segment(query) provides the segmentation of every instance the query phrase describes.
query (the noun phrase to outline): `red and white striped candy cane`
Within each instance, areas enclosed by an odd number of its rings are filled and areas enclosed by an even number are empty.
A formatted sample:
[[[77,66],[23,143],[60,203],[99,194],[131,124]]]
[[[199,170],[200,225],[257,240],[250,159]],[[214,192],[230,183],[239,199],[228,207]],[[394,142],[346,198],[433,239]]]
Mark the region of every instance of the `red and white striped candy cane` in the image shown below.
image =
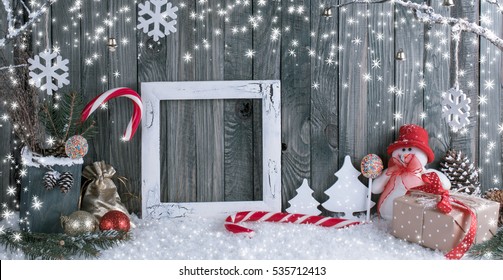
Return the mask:
[[[109,100],[118,97],[126,97],[132,100],[134,105],[134,111],[126,130],[124,134],[122,139],[125,141],[129,141],[134,135],[138,127],[141,120],[143,107],[141,98],[137,92],[129,88],[122,87],[124,88],[117,88],[111,89],[107,91],[96,97],[88,103],[82,112],[81,117],[81,122],[83,122],[97,109],[103,104]]]
[[[225,223],[225,228],[232,233],[242,233],[253,236],[254,230],[250,229],[237,224],[241,222],[268,222],[283,223],[306,224],[311,224],[326,227],[342,228],[361,223],[359,221],[319,216],[312,216],[301,214],[279,213],[275,213],[260,211],[252,212],[254,211],[247,211],[243,212],[239,212],[226,218]]]

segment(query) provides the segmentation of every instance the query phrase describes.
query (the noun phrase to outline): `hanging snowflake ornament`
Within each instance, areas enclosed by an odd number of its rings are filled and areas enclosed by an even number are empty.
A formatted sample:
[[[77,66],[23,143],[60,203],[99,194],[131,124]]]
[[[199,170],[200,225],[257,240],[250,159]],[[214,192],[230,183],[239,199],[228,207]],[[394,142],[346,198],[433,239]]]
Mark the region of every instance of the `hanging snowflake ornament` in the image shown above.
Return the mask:
[[[469,118],[470,114],[470,106],[471,100],[467,97],[465,93],[459,89],[451,88],[446,93],[442,102],[443,115],[447,120],[447,122],[453,131],[456,132],[471,123],[470,122]]]
[[[178,7],[172,5],[172,3],[167,0],[150,0],[138,5],[139,8],[138,17],[139,24],[137,26],[138,29],[142,29],[144,33],[152,37],[156,43],[159,39],[177,31],[176,26],[175,28],[176,23]]]
[[[45,50],[34,57],[34,59],[28,59],[29,65],[29,76],[32,78],[28,81],[43,90],[46,90],[48,95],[52,95],[57,89],[70,84],[68,77],[69,76],[68,69],[69,59],[64,59],[57,53],[49,50]]]

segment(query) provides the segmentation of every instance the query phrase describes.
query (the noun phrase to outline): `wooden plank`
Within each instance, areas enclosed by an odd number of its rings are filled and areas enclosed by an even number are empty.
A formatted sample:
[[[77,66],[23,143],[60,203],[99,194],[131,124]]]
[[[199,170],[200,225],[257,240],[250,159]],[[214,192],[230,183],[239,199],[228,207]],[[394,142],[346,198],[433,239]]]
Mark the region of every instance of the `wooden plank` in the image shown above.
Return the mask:
[[[253,132],[254,107],[252,100],[226,100],[224,103],[224,167],[225,201],[253,200],[254,195]],[[253,37],[248,33],[235,33],[229,28],[225,28],[225,35],[224,39],[225,43],[224,76],[224,80],[252,80],[253,71],[253,57],[246,57],[245,53],[253,48]],[[244,6],[235,10],[227,16],[228,19],[227,26],[248,26],[248,20],[252,15],[252,6]],[[227,0],[226,6],[235,2]]]
[[[196,155],[197,161],[196,171],[197,183],[197,201],[224,201],[224,140],[223,135],[224,109],[223,100],[197,100],[195,104]],[[222,80],[224,77],[224,41],[215,33],[215,29],[223,19],[216,13],[207,13],[208,9],[216,12],[219,8],[219,4],[214,1],[204,3],[200,2],[196,6],[196,12],[201,15],[204,11],[204,19],[196,21],[196,43],[200,46],[195,55],[196,66],[195,73],[196,80]]]
[[[312,81],[311,92],[311,141],[311,178],[310,185],[314,192],[313,196],[320,202],[328,200],[328,196],[323,192],[337,180],[333,174],[338,168],[339,144],[338,146],[339,135],[338,131],[339,127],[339,118],[338,114],[339,102],[338,87],[339,89],[339,80],[336,78],[339,74],[339,70],[337,65],[330,65],[325,61],[330,58],[338,62],[338,51],[331,47],[339,45],[339,40],[338,33],[332,33],[339,24],[339,14],[338,9],[333,9],[333,17],[329,18],[321,16],[322,10],[321,5],[325,1],[317,0],[311,0],[311,29],[315,34],[311,41],[310,51],[315,53],[311,55],[311,77]]]
[[[129,194],[121,196],[128,210],[138,213],[141,208],[141,201],[137,198],[141,191],[141,130],[139,129],[129,143],[121,140],[121,139],[131,117],[133,110],[133,106],[131,100],[124,98],[120,98],[109,101],[110,142],[112,146],[110,150],[110,163],[116,170],[119,175],[127,177],[128,181],[128,188],[118,184],[119,192]],[[116,38],[118,45],[115,51],[106,50],[109,54],[109,63],[108,76],[110,88],[123,87],[127,87],[138,91],[137,78],[137,56],[137,34],[134,28],[137,22],[133,21],[126,21],[126,18],[136,18],[134,6],[130,5],[130,1],[125,0],[109,1],[109,12],[112,17],[117,17],[118,20],[109,28],[109,38]],[[131,9],[128,12],[122,9],[127,6]]]
[[[263,16],[258,28],[253,29],[253,48],[255,55],[253,58],[253,79],[258,80],[279,80],[281,77],[280,73],[281,61],[281,20],[280,1],[268,1],[264,6],[257,1],[253,1],[253,10],[255,14]],[[262,182],[262,175],[264,168],[262,164],[263,149],[262,144],[262,105],[260,100],[253,100],[253,136],[254,158],[253,164],[254,176],[254,200],[262,200],[263,189]]]
[[[82,14],[81,23],[82,36],[81,41],[81,58],[90,63],[83,63],[81,71],[81,79],[82,87],[81,91],[84,96],[84,101],[87,102],[108,89],[108,74],[109,70],[108,59],[108,49],[102,39],[102,33],[99,37],[96,31],[98,27],[102,27],[103,17],[107,16],[108,6],[106,1],[97,2],[91,1],[83,5],[81,11]],[[109,122],[108,111],[103,110],[99,110],[94,113],[94,118],[97,124],[98,132],[94,139],[89,141],[89,151],[85,161],[99,161],[103,160],[109,163],[111,146],[105,143],[109,143],[110,127]]]
[[[168,192],[161,192],[161,201],[178,202],[197,202],[196,191],[196,152],[194,113],[195,101],[171,101],[169,102],[162,102],[161,106],[166,106],[166,109],[161,109],[161,117],[167,129],[161,129],[161,139],[167,139],[164,144],[166,148],[161,147],[161,151],[165,151],[161,157],[162,163],[162,170],[161,175],[164,179],[163,182],[167,182],[163,189]],[[195,40],[195,22],[191,20],[182,21],[182,19],[188,19],[191,11],[195,10],[196,1],[189,1],[183,9],[179,6],[178,17],[177,32],[170,35],[166,43],[166,77],[168,81],[177,81],[194,80],[195,76],[195,64],[194,60],[184,60],[184,55],[189,54],[192,58],[193,54],[192,50]]]
[[[168,161],[160,166],[166,166],[167,170],[161,170],[161,176],[165,181],[169,187],[164,196],[161,196],[161,202],[196,202],[196,167],[195,124],[194,109],[195,105],[195,101],[166,101],[161,103],[161,112],[167,112],[167,118],[161,122],[161,132],[165,131],[165,133],[161,133],[161,138],[167,141],[161,141],[161,149],[167,152],[166,156],[161,156],[161,161]],[[163,149],[162,145],[167,145]],[[167,175],[162,175],[163,173],[167,173]]]
[[[498,131],[498,127],[501,123],[503,116],[502,98],[503,90],[503,80],[501,51],[482,37],[480,43],[480,89],[483,90],[480,94],[481,101],[485,96],[487,99],[487,104],[480,102],[479,109],[480,111],[479,166],[482,170],[480,177],[482,191],[496,187],[501,188],[502,178],[503,177],[501,164],[503,147],[502,148],[501,136]],[[497,10],[495,5],[482,0],[481,5],[481,14],[489,17],[492,21],[488,23],[481,21],[483,26],[490,28],[498,37],[503,37],[503,15]],[[472,100],[475,104],[478,100]]]
[[[12,164],[5,159],[6,155],[12,154],[13,142],[12,126],[10,121],[0,121],[0,156],[3,156],[5,161],[0,164],[0,203],[8,203],[9,207],[13,205],[13,199],[7,193],[7,188],[14,185],[14,172],[11,170]],[[1,65],[0,67],[6,66],[13,63],[12,45],[8,44],[0,50],[2,53],[2,57],[5,58],[7,65]],[[0,20],[0,33],[3,37],[6,34],[8,26],[6,20]],[[8,113],[6,107],[2,104],[0,107],[0,117]],[[7,15],[4,9],[0,9],[0,18],[6,19]]]
[[[75,5],[73,1],[58,1],[52,5],[52,16],[51,20],[52,40],[52,45],[59,48],[61,57],[69,60],[68,69],[69,67],[69,76],[70,84],[62,88],[60,91],[65,92],[75,91],[80,92],[81,88],[81,71],[83,64],[80,51],[81,33],[80,19],[77,16],[80,11],[69,12],[70,8]]]
[[[350,155],[354,166],[358,166],[359,160],[363,157],[367,147],[367,91],[369,84],[376,81],[365,80],[364,76],[367,75],[368,55],[367,49],[369,45],[367,31],[368,33],[367,5],[351,5],[340,9],[339,20],[339,41],[343,48],[339,58],[339,71],[340,75],[339,88],[339,166],[342,166],[345,155]]]
[[[287,12],[292,3],[282,0],[282,22],[281,51],[282,111],[282,140],[283,144],[282,165],[282,208],[288,208],[288,201],[296,195],[296,191],[304,178],[310,178],[311,170],[310,132],[311,86],[311,67],[310,59],[305,50],[311,45],[310,28],[304,19],[305,15],[310,15],[311,4],[309,0],[297,1],[295,7],[303,7],[305,11],[301,14]]]
[[[479,94],[479,53],[478,36],[470,33],[462,33],[459,49],[459,67],[464,70],[465,75],[461,79],[460,89],[472,100],[472,104],[470,112],[470,124],[464,129],[464,133],[450,133],[450,148],[462,151],[465,154],[474,162],[478,165],[479,159],[479,118],[477,102]],[[471,22],[478,22],[480,8],[478,4],[471,3],[464,1],[458,1],[455,6],[451,8],[451,16],[456,17],[464,18]],[[451,44],[451,54],[454,54],[454,44]],[[451,71],[451,81],[454,81],[454,71]]]
[[[424,127],[429,133],[429,143],[435,155],[435,160],[430,166],[435,168],[439,168],[439,163],[445,154],[450,142],[449,129],[446,119],[442,116],[442,93],[450,89],[453,84],[449,81],[450,69],[450,62],[453,54],[448,58],[444,55],[450,52],[450,27],[442,25],[426,26],[424,42],[424,72],[423,77],[424,85]],[[429,5],[432,5],[439,14],[446,16],[450,16],[450,8],[442,6],[440,1],[429,1]]]
[[[396,6],[395,23],[395,51],[402,49],[406,54],[408,60],[402,61],[396,61],[395,68],[395,84],[398,91],[395,92],[395,113],[394,118],[395,136],[398,136],[398,129],[401,125],[411,123],[423,126],[423,121],[420,116],[423,111],[423,89],[419,89],[419,83],[422,78],[420,73],[423,73],[424,37],[424,31],[423,24],[417,21],[417,20],[408,9]],[[411,2],[422,3],[422,0],[415,0]]]
[[[372,79],[368,86],[367,130],[367,149],[366,154],[373,153],[379,155],[385,163],[389,158],[386,151],[388,146],[393,140],[393,134],[390,130],[390,126],[393,125],[394,101],[393,95],[388,92],[389,87],[394,85],[395,56],[394,47],[394,10],[394,6],[388,3],[383,4],[369,5],[369,11],[372,15],[369,18],[368,32],[370,49],[368,54],[367,67]]]
[[[167,67],[170,54],[167,50],[167,46],[173,44],[171,41],[176,33],[167,36],[156,41],[145,33],[144,33],[142,29],[137,30],[136,42],[138,46],[137,75],[138,75],[137,82],[139,86],[142,82],[161,81],[165,81],[168,76],[169,67]],[[160,154],[161,182],[168,182],[161,185],[160,196],[161,201],[168,201],[169,186],[171,186],[171,182],[168,181],[169,171],[171,167],[168,164],[168,154],[166,149],[170,145],[166,142],[163,142],[160,148]],[[165,139],[169,139],[165,126],[161,126],[160,135]],[[160,118],[162,124],[168,124],[166,113],[162,112]],[[176,24],[178,29],[180,24]]]

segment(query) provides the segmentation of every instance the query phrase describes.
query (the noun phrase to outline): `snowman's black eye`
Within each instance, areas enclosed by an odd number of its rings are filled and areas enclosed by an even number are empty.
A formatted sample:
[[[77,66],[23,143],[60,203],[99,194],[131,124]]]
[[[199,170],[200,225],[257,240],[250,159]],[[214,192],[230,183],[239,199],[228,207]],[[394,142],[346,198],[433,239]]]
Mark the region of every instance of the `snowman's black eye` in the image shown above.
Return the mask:
[[[412,148],[408,148],[408,151],[412,151]]]
[[[404,152],[407,150],[404,148],[401,150]]]

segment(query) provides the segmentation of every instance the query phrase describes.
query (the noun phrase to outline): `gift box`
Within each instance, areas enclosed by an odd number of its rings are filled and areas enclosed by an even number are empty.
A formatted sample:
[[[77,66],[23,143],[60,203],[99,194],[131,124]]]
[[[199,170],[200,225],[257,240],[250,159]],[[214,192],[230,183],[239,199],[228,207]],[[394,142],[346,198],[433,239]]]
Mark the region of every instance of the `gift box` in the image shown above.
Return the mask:
[[[451,212],[447,214],[436,208],[441,196],[423,192],[412,192],[404,196],[399,197],[394,200],[392,228],[392,234],[397,237],[412,242],[420,244],[426,247],[446,252],[450,251],[458,245],[469,231],[471,220],[470,214],[465,211],[462,207],[457,207],[455,202]],[[473,211],[477,219],[477,225],[474,243],[480,243],[488,240],[496,234],[499,211],[499,203],[480,198],[458,194],[450,194],[452,199],[461,202]]]

